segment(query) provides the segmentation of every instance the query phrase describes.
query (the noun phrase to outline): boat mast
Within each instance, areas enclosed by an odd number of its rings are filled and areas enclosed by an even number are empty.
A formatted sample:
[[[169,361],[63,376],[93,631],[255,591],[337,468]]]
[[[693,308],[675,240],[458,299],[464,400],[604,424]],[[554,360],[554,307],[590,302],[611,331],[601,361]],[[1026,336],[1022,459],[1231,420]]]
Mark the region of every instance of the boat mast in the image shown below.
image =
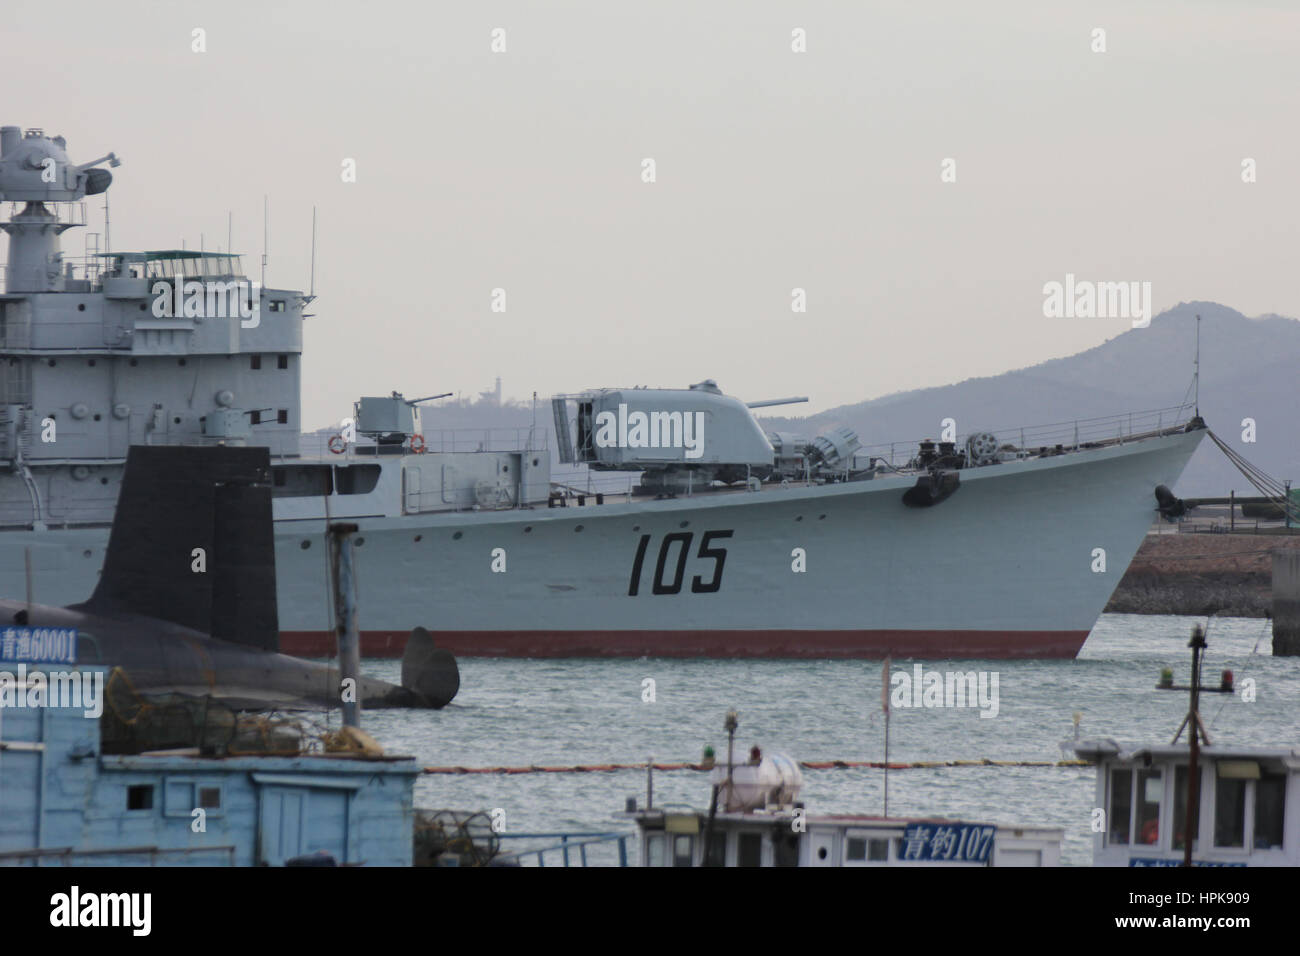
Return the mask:
[[[1199,419],[1199,333],[1201,320],[1201,316],[1197,313],[1196,318],[1195,353],[1194,364],[1194,394],[1195,414]]]

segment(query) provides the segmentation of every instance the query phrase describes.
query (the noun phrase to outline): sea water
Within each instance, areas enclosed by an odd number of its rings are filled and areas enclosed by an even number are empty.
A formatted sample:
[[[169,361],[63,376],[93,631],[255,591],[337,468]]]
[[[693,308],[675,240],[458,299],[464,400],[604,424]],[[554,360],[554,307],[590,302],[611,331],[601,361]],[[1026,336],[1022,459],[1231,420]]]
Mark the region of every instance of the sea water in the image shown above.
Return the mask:
[[[729,707],[740,714],[735,750],[744,758],[753,744],[803,760],[883,761],[884,719],[881,704],[882,662],[849,660],[570,659],[548,660],[461,658],[461,693],[442,711],[376,711],[364,714],[363,726],[392,753],[413,753],[422,766],[506,766],[697,762],[706,744],[726,758],[724,718]],[[1081,713],[1080,736],[1113,738],[1125,747],[1169,743],[1188,708],[1187,693],[1155,690],[1162,667],[1172,667],[1177,684],[1190,678],[1190,628],[1205,618],[1105,614],[1075,661],[923,661],[924,670],[997,674],[997,716],[982,717],[980,707],[892,707],[889,762],[969,760],[1057,761],[1074,733],[1072,714]],[[1093,767],[978,767],[892,770],[888,778],[890,816],[941,816],[975,822],[1061,826],[1065,832],[1063,863],[1089,866],[1092,853],[1091,813],[1096,803]],[[646,773],[635,771],[422,776],[416,785],[417,807],[495,812],[505,832],[633,830],[622,810],[629,795],[645,803]],[[1204,681],[1217,688],[1222,669],[1234,671],[1237,693],[1204,695],[1201,716],[1215,744],[1282,746],[1300,745],[1300,658],[1272,658],[1270,621],[1214,618],[1209,624]],[[803,799],[809,813],[882,813],[885,777],[881,769],[804,770]],[[692,770],[654,774],[654,802],[708,809],[709,776]],[[367,660],[364,673],[397,682],[400,669],[397,661]],[[914,673],[914,661],[895,659],[891,673]]]

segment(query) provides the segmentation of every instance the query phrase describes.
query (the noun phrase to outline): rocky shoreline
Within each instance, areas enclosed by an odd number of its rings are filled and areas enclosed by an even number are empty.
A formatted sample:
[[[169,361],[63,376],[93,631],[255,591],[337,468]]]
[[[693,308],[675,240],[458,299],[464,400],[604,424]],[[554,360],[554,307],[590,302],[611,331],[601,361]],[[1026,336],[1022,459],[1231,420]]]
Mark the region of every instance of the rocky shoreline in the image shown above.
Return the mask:
[[[1112,613],[1122,613],[1264,617],[1272,615],[1271,552],[1278,548],[1300,548],[1299,535],[1193,533],[1148,534],[1105,610]]]

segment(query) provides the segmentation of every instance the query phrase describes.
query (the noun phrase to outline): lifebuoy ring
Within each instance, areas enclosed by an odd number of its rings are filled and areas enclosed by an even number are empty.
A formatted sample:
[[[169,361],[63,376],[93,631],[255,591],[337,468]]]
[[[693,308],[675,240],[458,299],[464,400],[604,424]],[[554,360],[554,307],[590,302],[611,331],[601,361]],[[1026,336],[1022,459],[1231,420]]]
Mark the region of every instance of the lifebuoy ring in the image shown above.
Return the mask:
[[[346,442],[341,435],[335,434],[328,439],[328,447],[331,452],[335,454],[342,454],[346,449]]]
[[[412,453],[417,454],[423,454],[426,449],[425,439],[422,435],[417,433],[411,436],[409,445]]]

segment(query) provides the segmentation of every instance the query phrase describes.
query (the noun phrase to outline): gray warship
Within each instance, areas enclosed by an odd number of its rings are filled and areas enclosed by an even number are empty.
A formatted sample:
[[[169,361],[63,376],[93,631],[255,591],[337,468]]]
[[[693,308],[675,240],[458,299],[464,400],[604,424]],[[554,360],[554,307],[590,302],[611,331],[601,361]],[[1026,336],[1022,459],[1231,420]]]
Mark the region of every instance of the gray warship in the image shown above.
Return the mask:
[[[84,198],[109,189],[116,156],[75,165],[62,138],[11,126],[0,129],[0,199],[8,203],[9,254],[0,301],[0,594],[62,605],[84,601],[95,589],[131,444],[265,445],[271,454],[281,649],[299,656],[334,652],[325,537],[331,520],[357,523],[364,654],[400,656],[411,629],[424,626],[441,647],[464,656],[1072,657],[1078,652],[1157,513],[1176,515],[1180,503],[1169,493],[1206,431],[1190,406],[1012,431],[982,431],[921,444],[901,460],[844,429],[813,437],[764,432],[750,406],[707,381],[684,388],[602,388],[553,398],[554,441],[533,435],[496,450],[421,430],[420,402],[397,395],[361,398],[326,442],[299,432],[302,325],[311,295],[252,282],[231,252],[99,250],[91,241],[80,260],[63,256],[59,236],[86,223]],[[551,477],[553,464],[641,477],[630,495],[579,494]]]

